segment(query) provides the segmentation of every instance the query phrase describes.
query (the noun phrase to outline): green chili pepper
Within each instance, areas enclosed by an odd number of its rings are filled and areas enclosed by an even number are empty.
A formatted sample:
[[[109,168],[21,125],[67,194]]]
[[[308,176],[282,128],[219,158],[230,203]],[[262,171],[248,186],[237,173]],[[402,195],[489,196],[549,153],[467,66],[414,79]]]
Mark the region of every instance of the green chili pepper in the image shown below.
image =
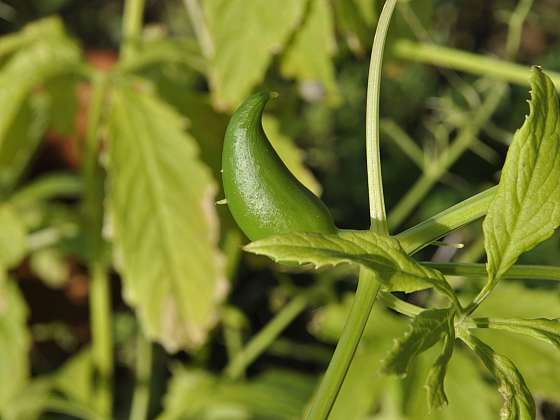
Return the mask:
[[[279,157],[264,133],[261,121],[263,110],[270,97],[268,93],[261,92],[251,96],[244,101],[231,118],[225,136],[222,160],[222,175],[225,194],[228,206],[237,224],[252,241],[269,236],[292,232],[308,232],[335,233],[336,229],[331,216],[325,204],[294,177]]]

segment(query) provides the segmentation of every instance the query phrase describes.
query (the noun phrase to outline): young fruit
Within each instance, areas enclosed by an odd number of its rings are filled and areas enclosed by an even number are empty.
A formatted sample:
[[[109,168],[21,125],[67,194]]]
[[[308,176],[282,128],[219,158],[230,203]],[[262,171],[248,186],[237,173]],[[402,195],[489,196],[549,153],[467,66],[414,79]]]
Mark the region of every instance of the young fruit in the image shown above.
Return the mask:
[[[336,228],[325,204],[295,178],[279,157],[264,133],[261,121],[263,110],[270,96],[268,93],[259,92],[246,99],[235,112],[228,125],[225,136],[222,161],[224,191],[228,206],[237,224],[251,240],[256,240],[269,236],[293,232],[305,232],[336,233]]]

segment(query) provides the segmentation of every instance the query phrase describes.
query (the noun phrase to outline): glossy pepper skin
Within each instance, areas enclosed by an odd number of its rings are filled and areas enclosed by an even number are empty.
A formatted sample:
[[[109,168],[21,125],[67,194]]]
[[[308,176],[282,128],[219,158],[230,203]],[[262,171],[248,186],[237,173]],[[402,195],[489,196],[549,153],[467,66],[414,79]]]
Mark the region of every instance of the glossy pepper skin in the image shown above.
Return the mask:
[[[263,110],[270,97],[269,93],[259,92],[246,99],[232,116],[226,131],[222,159],[222,174],[225,196],[230,210],[236,222],[250,240],[256,240],[269,236],[293,232],[335,233],[336,229],[329,211],[322,201],[297,180],[285,165],[271,145],[264,132],[261,121]]]

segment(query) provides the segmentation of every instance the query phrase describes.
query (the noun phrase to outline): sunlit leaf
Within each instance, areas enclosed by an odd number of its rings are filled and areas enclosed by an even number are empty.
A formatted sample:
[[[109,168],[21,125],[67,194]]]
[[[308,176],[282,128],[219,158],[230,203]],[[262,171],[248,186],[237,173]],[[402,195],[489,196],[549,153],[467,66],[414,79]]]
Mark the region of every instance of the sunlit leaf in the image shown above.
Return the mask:
[[[207,0],[202,3],[207,24],[213,43],[214,50],[210,60],[208,74],[212,90],[213,103],[219,108],[228,109],[235,106],[250,93],[251,89],[262,80],[273,55],[281,51],[291,34],[296,28],[303,16],[307,0],[286,0],[273,2],[258,0]]]
[[[15,210],[10,206],[6,204],[0,206],[0,269],[11,268],[17,265],[25,255],[27,249],[25,225]]]
[[[223,262],[217,248],[218,226],[214,204],[216,187],[207,168],[198,159],[198,151],[194,140],[184,132],[182,119],[169,107],[150,94],[127,87],[121,87],[114,92],[110,121],[109,171],[110,183],[110,200],[114,229],[114,241],[122,260],[121,269],[124,279],[125,297],[136,309],[148,337],[159,340],[170,352],[184,348],[197,348],[205,341],[208,331],[216,322],[218,306],[224,297],[227,286],[223,271]]]

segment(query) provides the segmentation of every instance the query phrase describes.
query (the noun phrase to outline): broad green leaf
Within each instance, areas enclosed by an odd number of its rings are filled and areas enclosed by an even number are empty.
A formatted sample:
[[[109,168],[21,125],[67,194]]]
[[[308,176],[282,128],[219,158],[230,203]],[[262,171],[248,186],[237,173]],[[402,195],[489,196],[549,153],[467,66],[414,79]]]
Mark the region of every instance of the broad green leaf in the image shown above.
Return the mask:
[[[336,47],[335,43],[333,13],[329,0],[309,0],[310,4],[302,27],[296,34],[293,41],[287,49],[282,59],[281,70],[284,76],[297,79],[301,83],[304,96],[314,99],[318,99],[324,96],[334,105],[340,101],[336,82],[334,65],[332,59]],[[311,89],[320,90],[318,95]]]
[[[45,409],[51,392],[52,384],[50,377],[41,376],[28,384],[20,390],[16,396],[9,401],[8,405],[0,410],[0,414],[3,420],[34,420],[39,418],[41,414]]]
[[[58,134],[68,136],[74,134],[76,127],[76,116],[78,109],[78,101],[77,84],[79,80],[77,77],[62,76],[64,77],[55,77],[45,83],[45,90],[50,102],[49,128],[53,129]]]
[[[217,378],[204,371],[175,367],[168,393],[164,398],[164,410],[157,420],[207,420],[220,418],[227,419],[261,419],[279,420],[297,418],[302,414],[304,406],[312,392],[315,382],[310,376],[288,371],[269,371],[247,382],[222,382]]]
[[[218,306],[224,298],[227,286],[223,271],[223,259],[217,248],[218,226],[214,205],[216,186],[207,168],[198,159],[198,151],[194,140],[183,131],[183,123],[179,115],[155,97],[145,92],[122,86],[114,91],[111,111],[109,153],[110,203],[113,219],[115,245],[122,258],[121,271],[124,279],[125,297],[136,309],[147,336],[158,340],[171,352],[182,348],[193,349],[204,343],[209,329],[216,323]]]
[[[421,353],[427,350],[438,342],[442,337],[449,336],[454,336],[454,328],[453,323],[454,311],[447,309],[430,309],[422,312],[412,320],[409,331],[407,331],[403,337],[396,341],[395,345],[384,360],[382,364],[383,371],[388,374],[395,374],[401,376],[405,376],[415,358]],[[436,375],[445,374],[445,366],[449,360],[445,354],[441,361],[436,362],[443,366],[443,372]],[[436,393],[443,392],[443,376],[441,383],[437,385],[442,389],[436,391]],[[449,345],[453,346],[453,339]],[[449,352],[446,348],[444,354]]]
[[[30,372],[28,357],[31,342],[27,327],[27,319],[28,311],[24,299],[15,282],[7,278],[5,273],[1,273],[0,284],[0,347],[1,351],[0,364],[0,406],[0,417],[3,417],[3,412],[10,404],[12,399],[16,397],[27,385]]]
[[[281,50],[299,23],[303,16],[307,0],[275,0],[271,1],[253,0],[205,0],[202,4],[206,21],[213,43],[214,50],[209,63],[208,75],[212,91],[212,96],[215,106],[221,109],[229,109],[235,106],[248,94],[254,86],[261,82],[273,55]]]
[[[7,64],[0,70],[0,108],[2,112],[0,116],[0,150],[6,141],[6,136],[9,129],[20,110],[25,100],[36,86],[53,77],[75,73],[80,59],[80,51],[76,44],[66,38],[58,37],[37,42],[13,55]]]
[[[560,350],[560,319],[548,319],[544,318],[534,319],[510,319],[488,318],[477,318],[475,320],[477,327],[482,328],[498,329],[528,336],[548,343]]]
[[[515,134],[507,155],[496,194],[489,207],[483,226],[485,241],[485,247],[488,257],[487,265],[489,284],[494,284],[517,260],[520,255],[551,236],[560,224],[560,185],[557,181],[560,176],[560,117],[558,99],[553,83],[539,68],[533,68],[530,81],[531,89],[530,112],[523,125]]]
[[[476,353],[483,363],[492,374],[498,383],[498,390],[504,401],[500,414],[501,420],[520,420],[535,419],[536,413],[536,407],[532,396],[522,376],[513,362],[503,355],[496,353],[493,349],[477,338],[471,335],[466,336],[460,336],[472,350]]]
[[[14,209],[6,203],[0,206],[0,270],[15,267],[23,258],[27,250],[26,235],[26,231],[24,223]]]
[[[406,254],[396,239],[366,231],[342,231],[337,234],[297,233],[270,237],[252,243],[244,247],[246,251],[253,253],[267,256],[278,262],[295,262],[301,264],[311,264],[318,268],[325,266],[332,266],[344,263],[357,264],[374,271],[387,290],[411,292],[432,287],[448,296],[451,300],[455,301],[454,293],[442,274],[435,270],[422,266]]]
[[[292,140],[281,132],[279,122],[274,117],[268,116],[264,116],[263,121],[263,126],[272,146],[289,169],[299,181],[318,196],[321,194],[321,186],[310,171],[306,168],[303,161],[304,159],[303,152],[294,144]]]
[[[444,383],[449,363],[453,354],[455,339],[455,334],[454,317],[450,316],[448,319],[448,324],[443,339],[443,348],[441,353],[434,364],[430,369],[427,376],[426,385],[428,396],[428,403],[430,410],[442,408],[448,404],[448,401],[445,390]]]
[[[34,154],[41,140],[47,125],[47,121],[48,105],[45,97],[41,95],[32,96],[25,100],[12,121],[11,121],[0,149],[0,189],[6,191],[10,191],[21,177]]]

